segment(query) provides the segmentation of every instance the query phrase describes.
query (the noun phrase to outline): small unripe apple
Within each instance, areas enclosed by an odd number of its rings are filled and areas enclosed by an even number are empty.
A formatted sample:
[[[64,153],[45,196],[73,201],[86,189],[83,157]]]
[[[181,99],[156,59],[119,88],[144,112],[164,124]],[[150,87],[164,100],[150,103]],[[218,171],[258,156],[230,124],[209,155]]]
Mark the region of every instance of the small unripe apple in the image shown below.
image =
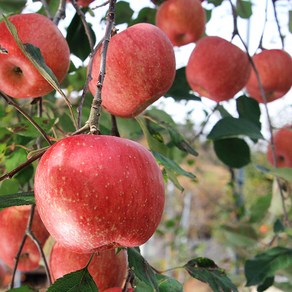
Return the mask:
[[[17,207],[9,207],[0,211],[0,232],[1,236],[0,241],[0,258],[12,269],[15,261],[15,257],[18,251],[25,232],[30,212],[29,209]],[[18,266],[18,270],[25,271],[30,271],[38,268],[41,257],[36,245],[30,238],[27,238],[21,254]],[[36,210],[35,212],[32,227],[33,232],[39,241],[41,245],[44,245],[49,235],[42,222]]]
[[[156,16],[156,24],[159,28],[165,32],[174,46],[182,46],[194,42],[198,41],[202,36],[205,31],[205,25],[206,19],[204,10],[199,0],[167,0],[158,8]]]
[[[203,96],[218,102],[228,100],[234,97],[246,84],[250,75],[251,67],[247,55],[238,47],[224,39],[216,36],[207,36],[198,41],[196,46],[190,56],[186,69],[186,75],[188,83],[193,90]]]
[[[292,167],[292,128],[286,127],[287,128],[282,128],[276,131],[273,135],[273,139],[275,148],[276,158],[276,166],[279,167]],[[268,146],[267,156],[268,160],[271,164],[275,166],[273,158],[271,145]]]
[[[166,93],[172,84],[176,73],[173,47],[166,35],[157,27],[153,25],[145,23],[140,23],[130,27],[111,38],[107,53],[106,74],[103,85],[102,92],[102,106],[109,112],[117,116],[128,118],[134,117],[144,111],[147,107]],[[95,55],[92,68],[92,75],[93,79],[89,85],[90,91],[94,95],[96,91],[96,86],[100,71],[101,49]]]
[[[286,52],[282,50],[278,49],[273,49],[269,50],[265,50],[253,56],[253,60],[256,67],[268,102],[270,102],[280,98],[286,94],[290,89],[292,85],[292,59],[290,55]],[[246,88],[250,96],[262,103],[263,99],[255,72],[252,70],[249,80],[247,84]]]
[[[47,229],[56,241],[75,252],[90,253],[116,247],[131,247],[138,246],[146,242],[152,235],[160,222],[164,206],[164,183],[160,169],[151,153],[141,145],[131,140],[110,136],[82,135],[75,135],[61,140],[49,148],[42,157],[38,165],[35,176],[35,197],[39,213]]]
[[[20,49],[3,21],[0,21],[0,45],[9,53],[5,54],[0,54],[0,90],[12,97],[17,98],[39,97],[49,93],[54,90],[49,83],[43,78],[39,72]],[[48,18],[42,15],[35,13],[29,14],[21,14],[12,16],[8,18],[14,25],[23,44],[31,44],[39,48],[47,66],[53,71],[59,82],[63,80],[68,70],[70,62],[70,53],[69,48],[65,39],[54,23]]]
[[[114,248],[109,250],[106,250],[96,253],[93,258],[88,267],[88,270],[100,291],[103,291],[108,288],[113,287],[122,287],[125,282],[127,275],[127,255],[125,250],[120,250],[117,254]],[[83,268],[87,265],[91,255],[89,254],[83,254],[75,253],[57,243],[55,243],[50,254],[50,269],[53,281],[57,280],[67,274]]]

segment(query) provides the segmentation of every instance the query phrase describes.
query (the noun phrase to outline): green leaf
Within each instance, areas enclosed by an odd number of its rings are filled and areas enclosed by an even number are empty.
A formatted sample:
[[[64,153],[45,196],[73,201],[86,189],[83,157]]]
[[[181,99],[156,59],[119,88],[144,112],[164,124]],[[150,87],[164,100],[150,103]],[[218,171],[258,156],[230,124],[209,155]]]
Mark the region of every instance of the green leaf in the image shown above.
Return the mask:
[[[252,4],[250,0],[237,0],[236,5],[236,9],[238,16],[240,16],[242,18],[247,19],[251,17],[252,13]]]
[[[98,292],[98,288],[97,288],[95,283],[87,268],[85,268],[65,275],[64,277],[57,279],[55,283],[49,287],[47,291],[50,292],[58,292],[63,291],[78,292],[82,291],[91,292]]]
[[[6,156],[5,163],[5,167],[7,172],[8,172],[14,169],[20,164],[26,161],[27,159],[26,157],[27,155],[25,150],[21,148],[16,148],[7,158]]]
[[[146,138],[150,149],[157,152],[162,153],[165,155],[167,154],[168,150],[167,146],[163,143],[152,136],[147,127],[146,122],[145,124],[145,119],[140,116],[139,115],[136,119],[140,126]]]
[[[8,292],[32,292],[36,291],[32,289],[27,286],[22,286],[18,288],[14,288],[12,289],[6,291]]]
[[[243,118],[255,124],[260,129],[261,129],[261,125],[260,120],[261,113],[259,105],[259,103],[255,100],[244,95],[236,99],[236,104],[238,113],[240,118]]]
[[[208,0],[208,3],[210,3],[214,5],[216,7],[221,5],[223,1],[224,0]]]
[[[164,275],[158,274],[157,273],[156,278],[158,283],[159,291],[160,292],[183,292],[183,285],[175,279]]]
[[[263,137],[261,133],[259,128],[253,123],[248,120],[241,118],[225,117],[218,121],[212,129],[208,136],[208,139],[215,140],[230,138],[241,136],[246,136],[252,139],[263,139]]]
[[[217,156],[222,162],[229,166],[233,168],[240,168],[250,163],[250,150],[248,145],[243,139],[233,138],[228,138],[230,139],[226,139],[216,140],[214,142],[214,149]]]
[[[51,14],[51,15],[55,15],[57,13],[59,6],[59,1],[47,1],[48,5],[48,8]],[[39,11],[37,11],[37,13],[47,16],[47,14],[45,8],[44,9],[43,5]]]
[[[4,195],[0,196],[0,209],[5,208],[13,206],[30,205],[35,203],[34,193],[32,192],[22,192],[24,193],[19,193],[7,195]]]
[[[21,11],[25,6],[26,4],[26,0],[1,0],[0,3],[0,13],[7,14],[13,13],[17,13]]]
[[[258,198],[257,199],[250,209],[250,220],[248,220],[252,223],[257,222],[264,218],[265,214],[266,215],[271,203],[272,198],[272,194],[270,193],[266,195]]]
[[[2,182],[0,186],[0,196],[5,195],[7,195],[13,193],[17,193],[19,189],[19,187],[18,183],[16,179],[7,179]]]
[[[274,233],[278,233],[283,232],[285,231],[285,227],[281,220],[279,219],[277,219],[274,224],[273,227],[273,229]]]
[[[184,188],[183,187],[179,182],[176,176],[175,172],[169,169],[165,169],[167,177],[174,185],[176,188],[182,192],[184,191]]]
[[[130,24],[128,25],[133,25],[139,23],[149,23],[154,25],[155,23],[156,9],[148,7],[145,7],[140,10],[138,15],[136,19],[132,20]]]
[[[131,22],[132,16],[134,12],[131,8],[129,3],[124,1],[120,1],[116,3],[115,9],[116,13],[115,14],[115,23],[116,25],[120,24],[127,23],[127,24]]]
[[[90,45],[83,25],[80,17],[76,12],[67,30],[67,34],[66,39],[70,48],[70,52],[79,58],[83,61],[88,57],[91,51]],[[96,41],[95,35],[92,29],[90,23],[89,26],[89,31],[94,42]]]
[[[264,282],[260,285],[257,287],[257,291],[260,292],[266,291],[268,288],[274,284],[274,277],[268,277],[270,278],[266,278]]]
[[[23,121],[15,125],[9,126],[8,130],[14,134],[32,138],[38,138],[40,135],[39,131],[27,120],[23,120]],[[47,133],[50,132],[50,131],[56,120],[54,119],[53,119],[34,117],[35,122]]]
[[[193,173],[186,171],[179,166],[176,162],[172,160],[157,152],[153,151],[152,152],[157,161],[162,165],[168,170],[174,171],[177,175],[182,175],[188,177],[192,179],[195,179],[196,177]]]
[[[129,248],[127,249],[128,253],[128,257],[129,267],[133,272],[135,276],[139,281],[145,283],[149,290],[148,291],[159,291],[158,284],[156,279],[155,274],[152,268],[142,256],[136,248]],[[144,289],[144,291],[147,291],[147,290]],[[136,288],[135,286],[135,290],[136,292]]]
[[[230,280],[226,275],[225,271],[217,266],[213,261],[207,258],[197,258],[189,261],[184,267],[191,276],[203,282],[208,283],[211,288],[215,291],[230,292],[234,291],[238,291],[236,287]]]
[[[246,286],[249,286],[261,284],[268,278],[274,276],[277,271],[285,269],[292,265],[292,249],[284,248],[286,247],[275,247],[268,250],[263,253],[259,254],[252,259],[246,261],[245,266],[245,274],[247,281]]]
[[[185,67],[182,67],[184,68],[177,69],[175,79],[171,87],[165,95],[165,97],[171,97],[175,99],[176,100],[196,100],[200,101],[202,99],[201,98],[193,93],[187,81],[185,71]]]
[[[270,171],[270,173],[274,175],[290,182],[292,182],[292,168],[272,168]]]

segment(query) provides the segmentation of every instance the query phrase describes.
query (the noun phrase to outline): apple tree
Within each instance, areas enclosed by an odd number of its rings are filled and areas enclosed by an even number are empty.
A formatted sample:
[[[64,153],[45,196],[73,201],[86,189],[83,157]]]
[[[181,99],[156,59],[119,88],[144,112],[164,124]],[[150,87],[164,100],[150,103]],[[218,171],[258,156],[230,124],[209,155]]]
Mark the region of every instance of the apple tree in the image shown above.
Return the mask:
[[[291,207],[292,153],[291,88],[292,82],[291,35],[292,14],[287,0],[267,0],[264,5],[252,0],[171,0],[117,1],[69,0],[0,1],[0,219],[0,259],[5,272],[1,270],[2,286],[13,291],[34,291],[41,288],[50,291],[169,291],[237,291],[253,287],[262,292],[272,286],[288,291],[292,290]],[[41,285],[28,281],[28,274],[37,272],[46,275]],[[19,274],[23,276],[22,280],[16,281]]]

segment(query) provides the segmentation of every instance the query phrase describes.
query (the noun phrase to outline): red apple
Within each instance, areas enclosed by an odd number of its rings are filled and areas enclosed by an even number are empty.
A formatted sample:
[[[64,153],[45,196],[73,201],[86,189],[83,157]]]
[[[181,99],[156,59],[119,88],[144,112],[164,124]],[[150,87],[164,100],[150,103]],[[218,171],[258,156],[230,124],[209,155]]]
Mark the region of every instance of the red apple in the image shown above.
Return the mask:
[[[76,0],[76,3],[80,6],[85,7],[90,6],[88,5],[94,1],[95,0]],[[71,2],[71,0],[67,0],[67,2]]]
[[[113,249],[97,252],[89,265],[88,270],[100,291],[103,291],[108,288],[113,286],[122,287],[125,282],[127,275],[127,256],[125,250],[120,250],[118,253]],[[53,281],[64,276],[64,275],[80,269],[84,268],[90,259],[90,254],[83,254],[75,253],[55,242],[50,255],[50,269]]]
[[[247,55],[238,47],[222,38],[215,36],[208,36],[201,39],[197,44],[190,56],[186,69],[186,76],[190,87],[201,95],[217,102],[224,101],[230,99],[246,85],[250,74],[251,68]]]
[[[287,128],[282,128],[277,131],[273,134],[273,139],[275,147],[276,157],[276,163],[277,167],[292,167],[292,128],[291,128],[285,127]],[[269,162],[274,166],[274,162],[273,158],[271,145],[268,146],[267,157]]]
[[[165,32],[174,46],[182,46],[197,41],[201,38],[205,31],[205,25],[206,19],[204,9],[202,8],[201,1],[197,0],[169,0],[162,3],[162,5],[158,8],[156,16],[156,24],[159,28]]]
[[[27,208],[22,209],[18,207],[10,207],[4,209],[0,211],[0,232],[1,236],[0,243],[0,258],[12,269],[14,265],[14,260],[25,232],[30,212],[30,210],[25,209]],[[39,251],[33,241],[28,237],[21,254],[18,266],[18,270],[24,271],[28,271],[33,270],[39,267],[40,257]],[[32,226],[32,230],[42,245],[44,244],[49,235],[36,211],[34,217]]]
[[[106,74],[102,91],[102,105],[111,113],[118,116],[128,118],[133,117],[139,114],[155,101],[166,93],[171,86],[175,76],[175,58],[173,48],[169,40],[166,36],[160,29],[153,25],[145,23],[141,23],[132,26],[113,37],[110,42],[107,54],[107,61]],[[92,75],[93,79],[89,85],[90,91],[94,95],[96,91],[96,86],[100,71],[101,48],[95,56],[93,62]]]
[[[261,82],[268,102],[270,102],[280,98],[286,94],[290,90],[292,83],[292,59],[290,55],[286,52],[282,50],[278,49],[273,49],[269,50],[265,50],[253,56],[253,60],[256,67],[258,71]],[[246,88],[250,96],[262,103],[263,99],[255,72],[252,70],[249,80],[247,84]]]
[[[8,30],[3,20],[0,24],[0,45],[9,52],[6,54],[0,54],[0,90],[12,97],[17,98],[39,97],[50,93],[53,89],[49,83],[45,80],[34,66],[18,47],[13,37]],[[68,70],[70,62],[69,58],[70,54],[66,40],[53,22],[48,18],[39,14],[33,13],[31,14],[22,14],[9,17],[9,19],[15,26],[22,43],[26,44],[29,43],[39,48],[47,65],[53,72],[60,83],[65,76]]]
[[[63,139],[50,147],[42,157],[37,168],[35,176],[35,197],[40,215],[46,227],[50,233],[59,243],[75,252],[90,253],[116,247],[131,247],[138,246],[146,242],[152,235],[160,222],[164,205],[164,184],[161,171],[151,153],[140,144],[126,139],[110,136],[78,135]]]

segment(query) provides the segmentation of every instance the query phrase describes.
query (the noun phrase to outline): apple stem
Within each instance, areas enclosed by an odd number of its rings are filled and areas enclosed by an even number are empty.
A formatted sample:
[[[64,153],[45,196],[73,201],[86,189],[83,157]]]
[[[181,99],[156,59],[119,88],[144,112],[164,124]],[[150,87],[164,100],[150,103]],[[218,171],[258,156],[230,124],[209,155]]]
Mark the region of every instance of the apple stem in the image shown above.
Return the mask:
[[[53,22],[57,25],[58,25],[60,20],[65,18],[66,14],[65,12],[66,4],[66,0],[60,0],[58,10],[56,14],[55,15]]]
[[[265,111],[267,118],[268,125],[270,136],[270,142],[273,161],[273,165],[277,168],[277,161],[275,149],[275,145],[273,135],[273,128],[271,118],[267,104],[268,102],[266,94],[264,90],[263,85],[260,78],[259,73],[255,64],[251,56],[248,51],[248,47],[247,46],[239,33],[237,25],[237,15],[235,7],[231,0],[229,0],[230,5],[231,5],[234,22],[234,27],[233,38],[236,34],[238,36],[246,51],[248,58],[256,77],[259,87],[262,98]],[[286,226],[290,226],[290,224],[287,209],[285,203],[285,196],[282,189],[280,179],[276,176],[276,181],[278,186],[281,198],[283,213],[285,224]]]
[[[46,133],[36,122],[33,118],[29,116],[26,112],[19,107],[17,103],[16,103],[8,96],[2,92],[0,90],[0,96],[4,98],[8,105],[11,105],[27,119],[36,129],[43,137],[48,143],[50,145],[52,145],[52,143],[50,140],[50,139]]]

